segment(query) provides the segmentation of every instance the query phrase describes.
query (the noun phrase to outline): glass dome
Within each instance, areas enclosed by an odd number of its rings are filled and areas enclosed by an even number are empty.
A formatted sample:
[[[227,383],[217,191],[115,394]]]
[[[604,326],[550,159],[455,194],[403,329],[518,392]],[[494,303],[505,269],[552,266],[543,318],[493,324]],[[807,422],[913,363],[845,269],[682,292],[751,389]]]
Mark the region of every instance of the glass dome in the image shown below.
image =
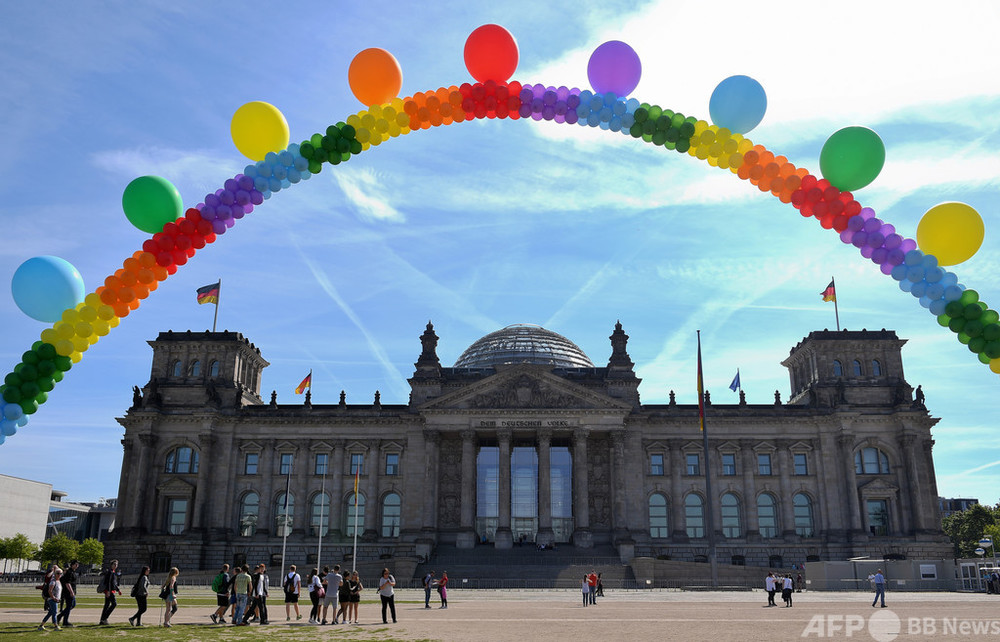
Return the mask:
[[[561,335],[536,325],[528,324],[514,324],[486,335],[475,342],[465,350],[455,363],[455,368],[483,368],[506,364],[525,363],[547,365],[570,368],[595,368],[593,364],[584,352],[573,342]]]

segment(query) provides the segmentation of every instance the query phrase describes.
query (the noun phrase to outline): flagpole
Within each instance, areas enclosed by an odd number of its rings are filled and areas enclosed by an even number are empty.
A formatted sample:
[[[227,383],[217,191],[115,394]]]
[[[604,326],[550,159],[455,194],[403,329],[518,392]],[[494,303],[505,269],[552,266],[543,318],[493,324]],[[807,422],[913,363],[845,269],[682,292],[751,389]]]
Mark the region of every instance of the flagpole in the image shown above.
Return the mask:
[[[219,301],[221,298],[221,277],[218,282],[218,291],[215,304],[216,308],[213,321],[213,327],[212,332],[215,333],[216,331],[218,313],[219,305]]]
[[[837,301],[836,292],[835,281],[833,277],[831,277],[831,282],[834,286],[834,290],[835,294],[834,298],[835,310],[835,316],[837,331],[840,332],[838,304]]]
[[[360,472],[360,465],[356,470],[354,493],[354,515],[353,542],[352,565],[352,572],[356,570],[357,535],[358,527],[357,519],[358,517],[358,484]]]
[[[290,480],[291,466],[289,466],[289,470],[286,474],[286,491],[284,499],[283,512],[283,537],[281,562],[283,567],[283,572],[287,573],[287,566],[285,558],[286,550],[288,527],[288,502],[290,487]]]
[[[700,330],[697,330],[697,345],[698,373],[697,382],[699,401],[699,422],[703,439],[705,488],[706,488],[706,518],[705,522],[708,545],[708,554],[710,566],[711,584],[713,588],[718,587],[718,572],[716,556],[716,548],[714,528],[712,492],[710,471],[709,446],[708,436],[705,421],[705,405],[703,375],[700,339]]]

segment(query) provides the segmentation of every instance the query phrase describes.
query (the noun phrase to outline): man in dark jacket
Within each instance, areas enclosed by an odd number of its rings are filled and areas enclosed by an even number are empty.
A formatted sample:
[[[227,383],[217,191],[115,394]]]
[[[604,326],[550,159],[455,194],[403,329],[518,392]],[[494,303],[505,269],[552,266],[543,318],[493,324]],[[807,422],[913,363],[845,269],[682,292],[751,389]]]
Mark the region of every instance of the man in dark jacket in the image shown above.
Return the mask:
[[[98,590],[103,593],[105,597],[105,601],[99,624],[102,625],[109,625],[108,619],[113,611],[117,607],[116,594],[121,595],[120,586],[120,573],[118,570],[118,560],[112,560],[108,569],[102,572]]]
[[[79,562],[74,559],[69,564],[62,576],[61,581],[63,585],[61,608],[56,620],[57,626],[62,619],[62,625],[66,627],[70,627],[74,626],[68,620],[71,611],[76,605],[76,593],[78,577],[77,570],[79,566]]]

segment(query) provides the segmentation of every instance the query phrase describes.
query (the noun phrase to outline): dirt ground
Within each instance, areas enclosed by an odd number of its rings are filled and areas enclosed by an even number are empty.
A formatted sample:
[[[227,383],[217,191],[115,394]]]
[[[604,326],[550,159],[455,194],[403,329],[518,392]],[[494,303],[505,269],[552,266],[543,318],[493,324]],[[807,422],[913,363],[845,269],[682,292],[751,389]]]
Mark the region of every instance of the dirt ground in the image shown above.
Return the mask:
[[[275,604],[271,611],[272,627],[253,628],[258,638],[268,638],[266,631],[280,627],[301,627],[302,638],[321,639],[340,637],[345,628],[353,629],[350,639],[501,641],[518,641],[567,639],[725,641],[809,639],[896,640],[963,640],[1000,637],[1000,598],[979,594],[939,593],[889,593],[886,609],[871,608],[872,593],[795,593],[792,608],[783,607],[779,595],[777,607],[765,608],[766,594],[761,591],[732,593],[660,591],[610,592],[594,606],[583,607],[580,592],[560,590],[505,591],[449,591],[449,609],[439,609],[435,596],[432,609],[424,609],[422,592],[406,590],[397,592],[397,624],[383,625],[378,603],[362,603],[359,625],[307,626],[308,605],[302,621],[285,622],[283,605]],[[174,624],[210,626],[207,607],[184,606],[182,599]],[[41,620],[41,609],[4,609],[0,614],[1,622],[29,622]],[[94,624],[100,615],[96,609],[75,609],[73,619],[79,624]],[[112,623],[125,626],[132,605],[123,602],[112,616]],[[147,613],[147,626],[156,623],[159,603]]]

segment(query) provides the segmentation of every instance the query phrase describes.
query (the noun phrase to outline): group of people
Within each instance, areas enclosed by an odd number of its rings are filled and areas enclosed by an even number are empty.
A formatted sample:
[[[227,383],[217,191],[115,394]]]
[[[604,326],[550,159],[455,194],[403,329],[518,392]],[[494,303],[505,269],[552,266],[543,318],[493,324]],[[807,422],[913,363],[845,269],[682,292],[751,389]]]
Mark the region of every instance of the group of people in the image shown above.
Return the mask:
[[[46,630],[45,624],[51,619],[55,630],[74,626],[70,621],[70,615],[76,604],[78,573],[79,562],[72,559],[65,570],[53,564],[44,577],[41,588],[45,604],[46,614],[38,627],[39,630]],[[98,592],[103,594],[105,599],[100,618],[99,625],[108,625],[110,616],[117,606],[117,596],[121,595],[120,583],[121,577],[117,560],[112,560],[108,568],[101,573],[97,588]],[[131,597],[136,598],[137,612],[128,619],[130,626],[142,627],[141,617],[147,611],[150,582],[149,577],[150,567],[144,566],[140,572],[131,591]],[[161,588],[159,596],[165,603],[163,626],[171,627],[170,619],[177,610],[177,578],[180,571],[175,567],[170,569],[167,577]]]
[[[217,609],[209,616],[214,624],[226,624],[226,612],[230,610],[230,621],[235,626],[245,626],[257,621],[262,625],[269,624],[267,601],[269,594],[270,582],[265,563],[254,566],[253,573],[247,564],[235,567],[231,574],[229,564],[224,564],[212,582],[212,589],[217,599]]]
[[[596,605],[596,596],[604,597],[602,575],[603,574],[592,571],[588,574],[584,575],[581,587],[582,594],[583,606]]]
[[[441,603],[439,608],[443,609],[447,609],[447,592],[448,576],[446,571],[442,572],[441,578],[435,578],[435,570],[431,570],[422,578],[422,584],[425,594],[425,609],[431,608],[430,602],[432,592],[435,588],[439,595]]]
[[[768,595],[767,607],[776,606],[775,599],[775,594],[780,590],[785,607],[792,607],[792,596],[794,589],[794,582],[790,574],[780,575],[776,575],[772,572],[769,572],[765,579],[765,588]]]

